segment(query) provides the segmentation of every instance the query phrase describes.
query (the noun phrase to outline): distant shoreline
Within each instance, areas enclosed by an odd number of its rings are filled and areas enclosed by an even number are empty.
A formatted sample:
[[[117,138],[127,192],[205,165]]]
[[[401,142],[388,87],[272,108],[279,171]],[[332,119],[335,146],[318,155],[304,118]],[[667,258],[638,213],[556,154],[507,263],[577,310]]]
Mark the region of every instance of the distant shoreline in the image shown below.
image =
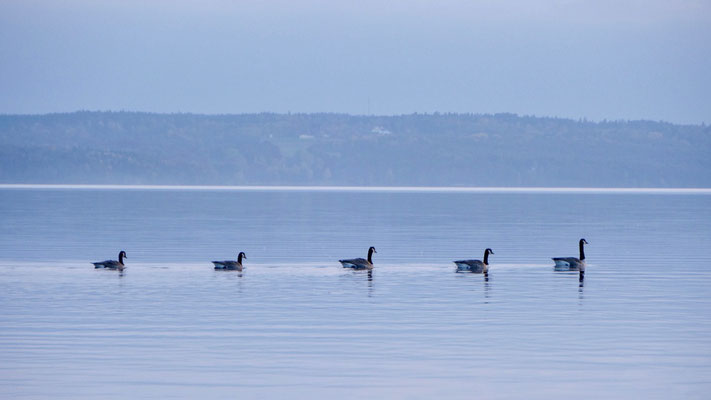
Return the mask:
[[[419,114],[385,117],[326,114],[261,114],[210,116],[206,115],[90,112],[29,117],[0,116],[0,183],[75,184],[136,184],[176,186],[206,186],[212,190],[235,190],[252,184],[248,190],[286,190],[272,187],[284,185],[293,190],[473,191],[491,191],[491,187],[541,192],[541,188],[582,188],[599,192],[598,188],[711,188],[711,158],[711,127],[678,125],[649,121],[591,122],[501,114]]]
[[[630,188],[586,187],[464,187],[442,186],[269,186],[265,185],[247,186],[191,185],[120,185],[98,184],[0,184],[0,190],[102,190],[201,191],[273,191],[294,192],[298,191],[313,192],[371,192],[396,193],[400,192],[415,193],[536,193],[625,194],[704,194],[711,195],[711,188]]]

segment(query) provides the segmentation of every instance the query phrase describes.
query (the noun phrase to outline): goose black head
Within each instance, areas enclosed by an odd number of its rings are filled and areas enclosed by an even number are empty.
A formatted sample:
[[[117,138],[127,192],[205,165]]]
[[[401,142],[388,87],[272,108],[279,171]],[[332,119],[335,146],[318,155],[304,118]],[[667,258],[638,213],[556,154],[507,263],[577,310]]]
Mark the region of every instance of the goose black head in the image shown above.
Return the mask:
[[[122,250],[121,252],[120,250],[119,257],[120,258],[127,258],[126,252]]]
[[[488,248],[484,251],[487,253],[491,254],[495,254],[491,248]]]
[[[369,253],[370,252],[378,253],[377,252],[375,248],[371,246],[369,249]]]
[[[581,238],[579,242],[581,244],[590,244],[585,240],[587,239]]]
[[[238,256],[239,257],[243,257],[241,258],[247,259],[246,254],[244,252],[240,252]]]

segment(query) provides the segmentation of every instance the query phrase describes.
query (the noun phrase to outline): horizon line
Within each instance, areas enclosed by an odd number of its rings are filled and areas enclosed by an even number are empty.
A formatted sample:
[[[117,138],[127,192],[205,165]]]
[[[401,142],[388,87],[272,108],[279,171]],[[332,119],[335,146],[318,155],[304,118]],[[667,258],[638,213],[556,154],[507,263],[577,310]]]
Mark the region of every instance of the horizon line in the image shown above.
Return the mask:
[[[711,188],[655,188],[609,187],[496,187],[484,186],[480,187],[472,186],[355,186],[341,185],[337,186],[301,185],[132,185],[110,184],[6,184],[0,183],[0,189],[31,189],[54,190],[113,190],[198,191],[284,191],[289,192],[302,191],[325,192],[382,192],[439,193],[546,193],[637,194],[711,194]]]
[[[21,113],[0,112],[0,117],[30,117],[88,113],[113,113],[171,115],[206,116],[211,117],[231,116],[260,115],[264,114],[289,116],[294,115],[340,115],[352,117],[368,117],[383,118],[419,115],[432,116],[460,115],[469,116],[487,116],[508,115],[520,118],[528,118],[562,120],[599,124],[604,123],[612,123],[649,122],[685,126],[706,126],[706,121],[696,122],[683,122],[659,119],[643,118],[612,119],[606,118],[598,119],[586,117],[579,117],[552,115],[526,114],[514,112],[464,112],[442,111],[413,111],[409,113],[373,114],[369,113],[358,113],[327,111],[295,112],[260,111],[248,112],[214,112],[172,111],[149,111],[127,110],[96,110],[85,109],[70,111],[56,111]]]

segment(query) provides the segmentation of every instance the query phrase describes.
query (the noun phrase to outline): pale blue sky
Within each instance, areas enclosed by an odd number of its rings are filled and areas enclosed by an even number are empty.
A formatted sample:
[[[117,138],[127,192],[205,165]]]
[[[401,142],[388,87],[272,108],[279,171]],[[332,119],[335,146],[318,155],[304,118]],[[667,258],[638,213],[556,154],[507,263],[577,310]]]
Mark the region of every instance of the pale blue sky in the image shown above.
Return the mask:
[[[711,123],[711,1],[612,1],[552,0],[530,1],[394,1],[384,5],[379,1],[270,1],[248,2],[210,1],[56,1],[0,0],[0,113],[37,113],[73,111],[82,109],[212,113],[277,112],[331,112],[389,114],[420,112],[498,112],[594,119],[648,119],[687,123]]]

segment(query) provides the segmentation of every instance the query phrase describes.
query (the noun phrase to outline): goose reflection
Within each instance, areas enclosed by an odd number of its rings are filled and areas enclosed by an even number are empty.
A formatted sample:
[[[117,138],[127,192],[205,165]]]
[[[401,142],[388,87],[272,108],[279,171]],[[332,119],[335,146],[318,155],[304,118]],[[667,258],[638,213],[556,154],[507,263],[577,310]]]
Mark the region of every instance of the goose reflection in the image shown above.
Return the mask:
[[[569,278],[563,278],[563,276],[578,276],[578,286],[582,292],[584,285],[585,273],[585,269],[578,270],[574,270],[568,269],[566,270],[554,269],[556,275],[561,275],[561,279],[571,279]]]
[[[484,287],[484,297],[485,299],[484,304],[489,304],[490,297],[490,293],[491,287],[488,281],[489,280],[485,280]]]
[[[373,270],[365,270],[367,271],[361,270],[357,270],[357,269],[352,271],[350,275],[355,276],[360,276],[364,274],[366,275],[366,279],[369,283],[373,281]]]

